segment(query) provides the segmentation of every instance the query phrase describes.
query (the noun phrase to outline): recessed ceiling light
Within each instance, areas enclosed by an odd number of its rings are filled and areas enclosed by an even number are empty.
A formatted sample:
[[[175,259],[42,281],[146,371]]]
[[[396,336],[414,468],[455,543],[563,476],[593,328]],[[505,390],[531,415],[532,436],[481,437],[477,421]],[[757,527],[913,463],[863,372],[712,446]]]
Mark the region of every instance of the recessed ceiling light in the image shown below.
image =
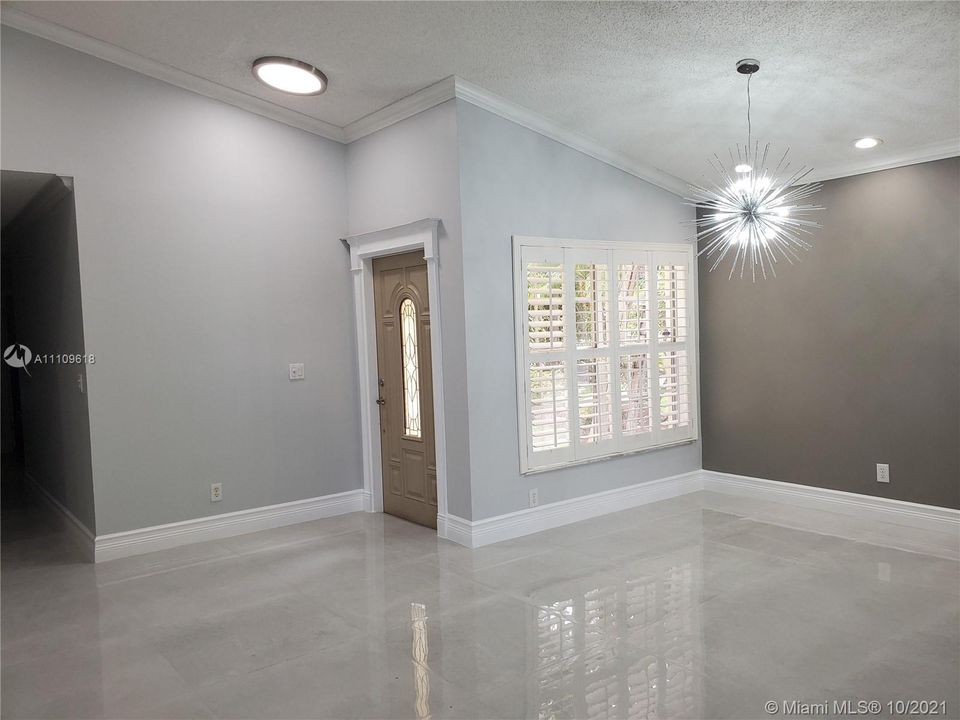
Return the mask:
[[[295,59],[276,56],[268,56],[257,59],[253,64],[253,74],[263,83],[275,89],[295,95],[317,95],[325,91],[327,84],[327,79],[323,72],[312,65]]]
[[[751,165],[744,163],[742,163],[735,166],[734,170],[738,173],[748,173],[752,171]]]
[[[872,137],[864,137],[854,141],[854,146],[859,149],[870,149],[875,147],[883,142],[881,139]]]

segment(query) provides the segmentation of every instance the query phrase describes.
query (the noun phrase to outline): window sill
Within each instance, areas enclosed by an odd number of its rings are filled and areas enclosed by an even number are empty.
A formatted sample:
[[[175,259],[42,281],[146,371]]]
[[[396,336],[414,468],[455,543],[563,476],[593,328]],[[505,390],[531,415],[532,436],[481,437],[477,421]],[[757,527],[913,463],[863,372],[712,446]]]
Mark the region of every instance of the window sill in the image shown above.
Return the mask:
[[[521,471],[521,476],[535,475],[564,469],[607,461],[635,455],[644,454],[691,444],[697,442],[699,438],[695,436],[689,438],[659,445],[600,456],[529,469]]]

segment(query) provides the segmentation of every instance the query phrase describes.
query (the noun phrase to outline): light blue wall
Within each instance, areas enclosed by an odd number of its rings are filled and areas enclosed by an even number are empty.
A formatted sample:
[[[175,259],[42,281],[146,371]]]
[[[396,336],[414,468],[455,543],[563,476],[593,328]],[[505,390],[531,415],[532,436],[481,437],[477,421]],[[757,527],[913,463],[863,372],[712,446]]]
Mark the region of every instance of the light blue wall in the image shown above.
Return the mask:
[[[337,144],[5,27],[2,31],[2,162],[5,169],[53,172],[74,177],[86,351],[98,359],[87,371],[97,529],[102,534],[335,493],[362,487],[351,284],[339,238],[346,234],[345,148]],[[289,362],[305,362],[306,381],[291,384],[287,377]],[[208,501],[211,482],[223,482],[223,502]]]
[[[547,138],[465,102],[458,102],[458,117],[463,254],[472,508],[473,521],[528,507],[528,489],[538,487],[541,505],[698,469],[700,465],[700,443],[527,476],[520,476],[516,396],[511,235],[525,235],[624,241],[685,242],[692,230],[680,222],[693,216],[677,196]]]
[[[348,222],[351,235],[391,228],[428,217],[440,219],[439,259],[448,486],[448,507],[453,514],[470,517],[469,445],[467,416],[461,244],[459,171],[456,102],[451,100],[352,143],[347,151],[348,199]]]
[[[690,216],[674,195],[462,101],[450,101],[349,145],[342,146],[4,27],[2,39],[3,167],[74,176],[86,346],[99,360],[88,372],[92,459],[98,532],[107,533],[360,488],[362,484],[352,291],[341,237],[434,217],[441,218],[440,256],[449,511],[474,520],[527,507],[527,489],[538,486],[543,504],[699,468],[699,444],[528,477],[519,476],[513,336],[511,234],[627,240],[683,241],[680,219]],[[306,382],[287,381],[288,362],[306,363]],[[224,502],[209,503],[209,483],[224,482]]]

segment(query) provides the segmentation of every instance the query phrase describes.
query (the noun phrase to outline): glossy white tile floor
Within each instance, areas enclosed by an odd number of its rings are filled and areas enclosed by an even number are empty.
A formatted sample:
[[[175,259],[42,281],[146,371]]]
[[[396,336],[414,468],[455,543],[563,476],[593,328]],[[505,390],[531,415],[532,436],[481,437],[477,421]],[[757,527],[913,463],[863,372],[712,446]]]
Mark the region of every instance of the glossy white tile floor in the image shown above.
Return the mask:
[[[2,711],[3,718],[428,718],[761,718],[767,701],[803,701],[926,699],[946,702],[946,717],[959,717],[958,538],[754,501],[699,493],[474,551],[437,540],[430,531],[383,515],[357,514],[98,565],[85,564],[40,511],[5,497],[2,554]]]

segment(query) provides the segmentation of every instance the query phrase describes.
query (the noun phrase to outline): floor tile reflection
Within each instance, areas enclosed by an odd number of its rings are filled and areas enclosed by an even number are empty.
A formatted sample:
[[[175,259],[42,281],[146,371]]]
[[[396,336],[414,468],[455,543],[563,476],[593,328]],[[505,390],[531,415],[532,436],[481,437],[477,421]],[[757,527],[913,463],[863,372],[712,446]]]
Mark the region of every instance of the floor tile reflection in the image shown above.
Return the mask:
[[[766,700],[943,699],[949,718],[960,714],[956,677],[960,671],[960,567],[955,536],[910,531],[756,501],[701,492],[473,551],[436,539],[430,531],[384,515],[357,514],[92,566],[85,563],[51,519],[23,497],[4,493],[1,592],[2,717],[415,718],[760,718]]]

